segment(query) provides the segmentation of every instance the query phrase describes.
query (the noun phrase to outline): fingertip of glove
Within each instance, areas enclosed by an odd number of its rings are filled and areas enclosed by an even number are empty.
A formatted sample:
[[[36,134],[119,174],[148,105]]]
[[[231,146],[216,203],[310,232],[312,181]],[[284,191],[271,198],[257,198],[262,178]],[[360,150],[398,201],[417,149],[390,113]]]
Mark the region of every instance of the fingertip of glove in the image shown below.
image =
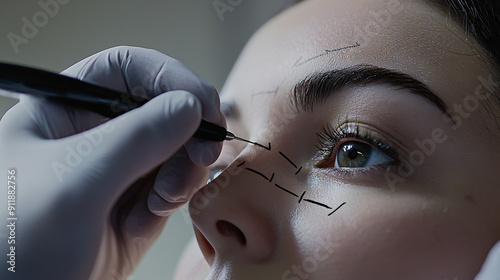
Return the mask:
[[[211,164],[216,161],[219,156],[222,149],[222,143],[209,141],[200,139],[190,139],[186,144],[186,148],[188,152],[190,158],[193,163],[199,166],[207,166]]]
[[[192,94],[186,91],[180,90],[168,92],[161,95],[164,99],[163,101],[165,106],[165,113],[169,116],[173,114],[185,114],[196,117],[201,118],[201,114],[202,108],[200,101]]]
[[[156,134],[162,131],[172,137],[179,139],[179,141],[187,141],[198,127],[201,119],[201,103],[196,97],[187,91],[178,90],[165,93],[151,100],[148,105],[141,108],[147,119],[151,120],[156,119],[158,122],[158,126],[156,126]]]
[[[149,211],[155,215],[160,217],[164,217],[168,216],[172,214],[186,203],[187,202],[169,202],[165,200],[156,193],[152,192],[148,197],[148,199],[147,203]]]

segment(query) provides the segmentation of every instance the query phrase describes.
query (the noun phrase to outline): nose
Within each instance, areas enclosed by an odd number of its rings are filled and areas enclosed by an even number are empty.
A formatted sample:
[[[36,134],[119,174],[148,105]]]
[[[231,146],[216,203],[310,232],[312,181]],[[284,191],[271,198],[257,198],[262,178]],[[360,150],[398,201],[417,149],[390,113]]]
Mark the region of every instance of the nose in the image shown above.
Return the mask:
[[[194,195],[189,204],[189,208],[194,227],[196,237],[204,255],[209,264],[213,264],[217,258],[224,259],[225,257],[238,258],[245,263],[261,264],[270,261],[278,245],[278,225],[277,204],[271,202],[272,198],[265,190],[266,182],[247,170],[247,166],[258,166],[264,171],[269,168],[260,161],[241,156],[215,179]]]

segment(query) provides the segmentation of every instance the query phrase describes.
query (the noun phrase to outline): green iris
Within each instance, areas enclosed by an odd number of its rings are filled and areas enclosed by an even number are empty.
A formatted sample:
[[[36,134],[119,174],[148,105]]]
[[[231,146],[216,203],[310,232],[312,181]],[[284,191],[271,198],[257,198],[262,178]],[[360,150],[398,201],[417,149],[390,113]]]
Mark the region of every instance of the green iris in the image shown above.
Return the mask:
[[[337,159],[338,167],[366,167],[372,155],[372,146],[365,143],[359,142],[347,142],[341,146],[339,150],[337,155]]]

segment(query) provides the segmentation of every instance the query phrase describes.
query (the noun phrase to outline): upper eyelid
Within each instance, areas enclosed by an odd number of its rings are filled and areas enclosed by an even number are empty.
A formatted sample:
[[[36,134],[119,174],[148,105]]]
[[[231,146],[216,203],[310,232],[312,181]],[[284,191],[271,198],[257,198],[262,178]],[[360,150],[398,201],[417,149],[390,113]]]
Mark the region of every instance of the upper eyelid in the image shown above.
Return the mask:
[[[338,146],[349,141],[348,139],[351,139],[364,142],[374,147],[393,159],[397,162],[399,162],[409,154],[409,149],[389,134],[368,124],[357,121],[345,121],[334,129],[330,123],[323,127],[323,132],[317,132],[317,147],[322,153],[329,152],[330,157],[334,154]],[[382,144],[388,148],[382,149],[376,144]],[[349,129],[348,133],[344,132]]]
[[[391,143],[387,143],[390,144],[396,145],[402,148],[405,152],[409,152],[409,147],[397,140],[397,138],[392,135],[388,132],[379,128],[374,127],[374,126],[367,123],[360,121],[357,120],[353,121],[346,121],[344,122],[338,126],[337,130],[342,128],[344,126],[351,126],[356,125],[359,129],[363,129],[368,131],[372,134],[374,133],[381,136],[385,139]],[[377,137],[377,139],[379,138],[381,137]]]

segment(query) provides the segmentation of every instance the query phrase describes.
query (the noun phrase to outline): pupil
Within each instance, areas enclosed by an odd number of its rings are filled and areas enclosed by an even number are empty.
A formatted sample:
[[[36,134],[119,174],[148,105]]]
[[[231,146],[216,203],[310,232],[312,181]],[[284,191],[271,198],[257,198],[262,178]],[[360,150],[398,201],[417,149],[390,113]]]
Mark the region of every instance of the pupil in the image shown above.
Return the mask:
[[[337,156],[338,158],[338,163],[340,167],[362,167],[366,166],[370,156],[371,146],[367,144],[359,142],[348,142],[343,145],[339,151]]]
[[[353,145],[353,144],[348,145],[350,146],[346,146],[346,149],[348,153],[348,157],[352,160],[356,158],[357,157],[359,152]]]

